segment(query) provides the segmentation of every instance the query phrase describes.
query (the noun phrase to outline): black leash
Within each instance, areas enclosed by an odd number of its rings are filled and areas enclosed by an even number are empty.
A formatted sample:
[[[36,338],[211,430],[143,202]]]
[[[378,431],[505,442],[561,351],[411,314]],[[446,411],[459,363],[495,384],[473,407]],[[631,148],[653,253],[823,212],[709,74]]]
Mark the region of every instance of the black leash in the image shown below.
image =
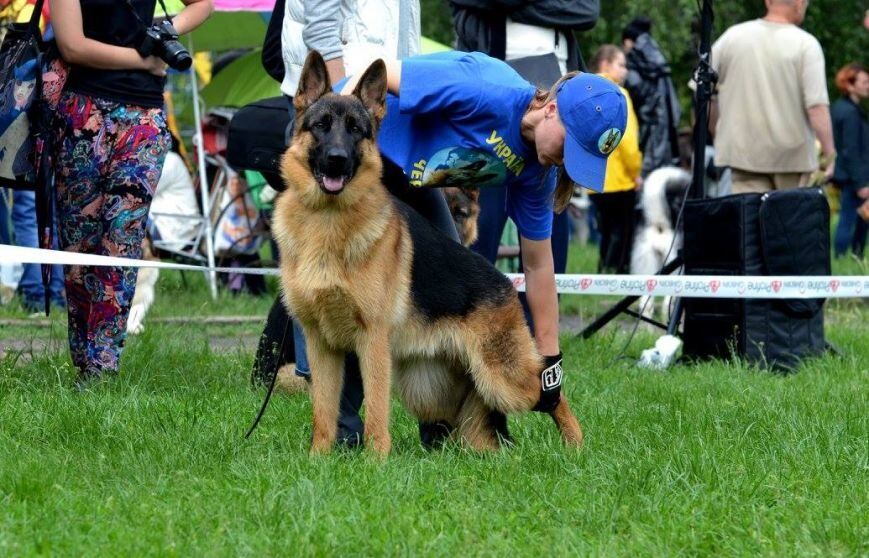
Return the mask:
[[[275,387],[280,365],[276,366],[267,392],[257,416],[244,437],[246,440],[251,435],[258,425],[267,407]],[[284,343],[285,343],[292,319],[288,316],[282,337],[278,355],[283,354]]]

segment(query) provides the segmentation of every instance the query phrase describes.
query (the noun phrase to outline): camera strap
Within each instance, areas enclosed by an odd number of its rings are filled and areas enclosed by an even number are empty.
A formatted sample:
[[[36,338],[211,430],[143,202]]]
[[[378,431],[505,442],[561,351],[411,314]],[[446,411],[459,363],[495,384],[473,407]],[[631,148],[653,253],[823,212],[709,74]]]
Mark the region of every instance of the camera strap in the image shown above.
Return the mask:
[[[43,8],[44,0],[36,0],[36,1],[33,7],[33,12],[28,24],[28,30],[31,34],[33,36],[37,38],[41,38],[40,23]]]
[[[139,16],[132,4],[131,0],[125,0],[125,3],[128,7],[133,15],[139,23],[145,27],[150,26],[144,22]],[[165,17],[168,21],[174,25],[172,18],[169,13],[163,0],[158,0]]]
[[[159,3],[164,13],[165,17],[168,21],[174,25],[172,18],[169,14],[169,13],[164,2],[164,0],[158,0]]]

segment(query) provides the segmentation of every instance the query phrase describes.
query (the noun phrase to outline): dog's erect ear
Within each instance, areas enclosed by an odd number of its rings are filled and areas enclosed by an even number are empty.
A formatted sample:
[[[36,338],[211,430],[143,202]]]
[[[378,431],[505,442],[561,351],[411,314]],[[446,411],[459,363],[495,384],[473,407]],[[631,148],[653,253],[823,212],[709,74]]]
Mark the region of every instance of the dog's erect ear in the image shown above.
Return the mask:
[[[460,189],[468,198],[472,203],[479,203],[480,189],[481,188],[465,186],[461,186]]]
[[[299,112],[303,112],[311,105],[320,98],[331,91],[331,83],[325,62],[319,52],[311,50],[306,59],[301,74],[298,90],[293,100],[294,107]]]
[[[360,99],[365,107],[375,118],[379,123],[385,115],[385,105],[387,89],[386,68],[385,63],[380,59],[373,62],[364,73],[354,90],[353,95]]]

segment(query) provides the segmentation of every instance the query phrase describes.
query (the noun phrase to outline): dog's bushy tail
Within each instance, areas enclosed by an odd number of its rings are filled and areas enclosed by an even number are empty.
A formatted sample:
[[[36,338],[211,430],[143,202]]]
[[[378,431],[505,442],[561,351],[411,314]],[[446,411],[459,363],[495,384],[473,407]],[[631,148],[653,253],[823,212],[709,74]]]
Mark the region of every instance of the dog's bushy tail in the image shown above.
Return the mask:
[[[692,176],[686,171],[677,167],[662,167],[652,172],[645,180],[641,193],[641,203],[643,218],[646,224],[654,226],[660,225],[665,228],[675,228],[675,215],[672,215],[671,206],[668,200],[676,200],[680,202],[685,190],[691,186]]]

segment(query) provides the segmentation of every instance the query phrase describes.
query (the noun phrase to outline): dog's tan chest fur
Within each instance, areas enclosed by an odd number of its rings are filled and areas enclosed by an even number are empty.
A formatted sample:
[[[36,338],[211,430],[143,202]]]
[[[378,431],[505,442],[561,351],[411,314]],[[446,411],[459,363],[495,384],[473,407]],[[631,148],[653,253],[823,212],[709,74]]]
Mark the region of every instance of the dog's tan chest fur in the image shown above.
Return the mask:
[[[388,326],[401,320],[407,311],[409,291],[409,258],[401,257],[411,249],[409,235],[389,203],[358,212],[308,211],[293,192],[287,192],[278,199],[275,221],[278,241],[281,251],[284,300],[295,315],[304,323],[315,324],[329,345],[351,351],[348,341],[354,340],[360,330],[375,324]]]

